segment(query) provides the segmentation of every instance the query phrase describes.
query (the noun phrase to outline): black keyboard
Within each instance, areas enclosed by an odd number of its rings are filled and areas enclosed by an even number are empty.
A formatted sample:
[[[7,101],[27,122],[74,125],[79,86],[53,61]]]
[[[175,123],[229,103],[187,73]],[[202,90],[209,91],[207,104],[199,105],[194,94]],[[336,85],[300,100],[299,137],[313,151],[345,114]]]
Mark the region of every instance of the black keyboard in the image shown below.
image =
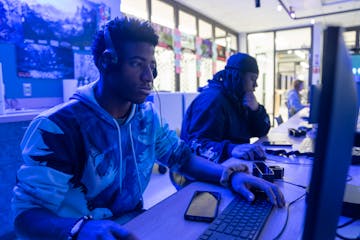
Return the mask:
[[[267,219],[271,212],[273,205],[267,201],[263,198],[257,199],[252,202],[247,201],[239,197],[235,197],[232,201],[219,216],[218,215],[215,219],[208,227],[198,239],[203,240],[226,240],[249,239],[257,239],[257,238]]]

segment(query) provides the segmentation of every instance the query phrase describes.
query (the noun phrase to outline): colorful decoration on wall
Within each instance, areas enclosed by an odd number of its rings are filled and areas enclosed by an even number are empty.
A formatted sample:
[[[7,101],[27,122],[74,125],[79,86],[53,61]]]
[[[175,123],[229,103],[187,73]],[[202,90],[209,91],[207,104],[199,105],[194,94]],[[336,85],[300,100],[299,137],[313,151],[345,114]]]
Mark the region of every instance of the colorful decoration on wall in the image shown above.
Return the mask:
[[[195,53],[195,37],[192,35],[184,33],[181,33],[181,49],[184,51],[189,51]]]
[[[152,25],[156,32],[159,36],[159,41],[158,46],[168,49],[173,49],[173,30],[170,28],[154,23],[152,23]]]
[[[200,78],[201,76],[201,57],[202,51],[201,47],[202,39],[200,37],[196,37],[195,41],[196,55],[196,74],[197,78]]]
[[[201,45],[201,53],[202,57],[209,58],[211,58],[213,55],[212,43],[211,40],[207,39],[203,39]]]
[[[219,45],[218,44],[216,48],[217,56],[217,60],[226,61],[226,48],[223,46]]]
[[[174,43],[175,61],[175,72],[178,74],[182,73],[181,72],[181,68],[180,64],[181,60],[181,33],[179,29],[174,29]]]

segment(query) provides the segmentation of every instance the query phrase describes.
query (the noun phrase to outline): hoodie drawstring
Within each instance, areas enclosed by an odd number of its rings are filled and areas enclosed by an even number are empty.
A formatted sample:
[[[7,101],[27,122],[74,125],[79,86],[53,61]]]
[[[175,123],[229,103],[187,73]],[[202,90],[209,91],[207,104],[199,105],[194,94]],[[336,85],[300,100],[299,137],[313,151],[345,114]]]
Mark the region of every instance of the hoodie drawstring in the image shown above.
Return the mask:
[[[134,146],[132,133],[131,128],[131,122],[129,125],[129,132],[131,143],[132,152],[135,166],[136,168],[137,176],[140,189],[141,194],[142,196],[143,190],[142,185],[140,179],[138,167],[136,159],[136,156]],[[142,201],[142,197],[141,195],[141,199]]]
[[[119,125],[115,119],[114,120],[115,124],[117,128],[118,132],[119,147],[120,153],[120,163],[119,176],[120,180],[119,178],[120,186],[120,193],[122,190],[122,160],[123,162],[122,155],[122,148],[121,131]]]

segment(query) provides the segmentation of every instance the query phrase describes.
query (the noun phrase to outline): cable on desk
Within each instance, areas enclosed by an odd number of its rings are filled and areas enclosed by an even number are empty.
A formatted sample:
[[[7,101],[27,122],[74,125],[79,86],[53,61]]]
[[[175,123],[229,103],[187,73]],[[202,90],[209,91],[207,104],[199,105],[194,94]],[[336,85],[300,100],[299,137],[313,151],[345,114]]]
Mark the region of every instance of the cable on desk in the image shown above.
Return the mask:
[[[360,234],[358,237],[354,238],[348,238],[341,235],[336,232],[336,236],[341,239],[346,240],[360,240]]]
[[[354,218],[350,220],[349,221],[342,224],[336,227],[339,228],[337,229],[345,227],[359,220],[358,218]]]
[[[280,238],[286,228],[288,222],[290,211],[290,209],[289,209],[291,205],[295,203],[297,201],[304,197],[306,194],[305,192],[304,194],[294,200],[288,204],[286,208],[287,212],[286,219],[285,218],[285,223],[281,230],[278,234],[273,240],[276,240]]]
[[[351,175],[347,175],[346,183],[347,182],[348,182],[352,180],[353,179]]]
[[[337,229],[339,229],[347,226],[359,220],[360,220],[359,218],[354,218],[350,220],[338,226],[337,225]],[[348,240],[360,240],[360,234],[355,238],[349,238],[341,235],[337,232],[336,231],[336,236],[341,239]]]
[[[307,187],[302,185],[297,184],[283,180],[279,179],[277,180],[275,181],[277,181],[286,183],[292,185],[305,189],[307,189]]]

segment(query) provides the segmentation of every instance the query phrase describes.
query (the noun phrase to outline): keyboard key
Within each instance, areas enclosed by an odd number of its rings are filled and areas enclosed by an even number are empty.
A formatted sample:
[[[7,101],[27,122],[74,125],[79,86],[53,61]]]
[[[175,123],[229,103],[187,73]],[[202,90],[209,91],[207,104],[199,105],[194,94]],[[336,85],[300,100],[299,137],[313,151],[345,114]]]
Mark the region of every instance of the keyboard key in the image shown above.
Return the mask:
[[[212,240],[227,240],[250,239],[256,239],[270,214],[272,209],[272,204],[268,202],[264,199],[257,199],[252,203],[236,196],[232,201],[224,210],[209,226],[206,231],[198,238],[203,240],[207,239]]]

